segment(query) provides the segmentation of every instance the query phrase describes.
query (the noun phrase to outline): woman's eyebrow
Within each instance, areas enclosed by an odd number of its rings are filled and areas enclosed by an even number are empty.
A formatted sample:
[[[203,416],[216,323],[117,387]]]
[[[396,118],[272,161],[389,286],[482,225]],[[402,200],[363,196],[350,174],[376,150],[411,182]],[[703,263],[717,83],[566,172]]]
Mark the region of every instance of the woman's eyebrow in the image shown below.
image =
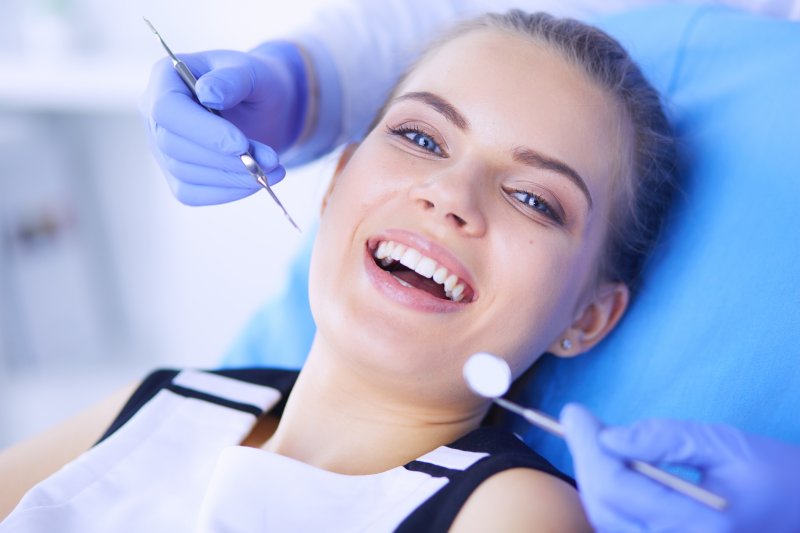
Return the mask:
[[[547,156],[527,147],[516,147],[513,152],[513,159],[517,162],[540,169],[553,171],[567,178],[579,188],[586,198],[590,209],[593,204],[592,198],[586,183],[580,175],[567,164],[554,158]],[[393,103],[411,99],[419,101],[433,108],[461,130],[468,131],[470,126],[468,121],[454,106],[441,96],[427,91],[405,93],[395,98]]]
[[[455,107],[442,97],[430,92],[424,91],[420,92],[411,92],[405,93],[395,98],[393,102],[397,102],[409,99],[420,101],[432,107],[458,128],[465,131],[469,130],[469,122]]]
[[[586,183],[577,172],[565,163],[554,158],[547,156],[529,148],[523,147],[516,147],[513,152],[513,159],[517,162],[540,169],[552,171],[557,173],[567,178],[579,188],[586,197],[590,210],[593,204],[592,198]]]

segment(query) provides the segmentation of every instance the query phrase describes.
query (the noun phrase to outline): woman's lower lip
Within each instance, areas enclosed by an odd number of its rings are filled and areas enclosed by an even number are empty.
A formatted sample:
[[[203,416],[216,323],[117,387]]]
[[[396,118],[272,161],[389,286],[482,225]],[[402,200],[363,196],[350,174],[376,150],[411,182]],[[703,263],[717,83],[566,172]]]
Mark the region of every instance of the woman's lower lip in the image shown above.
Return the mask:
[[[390,273],[380,268],[376,263],[369,248],[365,246],[365,270],[368,278],[374,287],[385,297],[406,307],[419,311],[440,313],[458,311],[464,308],[466,304],[438,298],[422,290],[403,286],[400,281]]]

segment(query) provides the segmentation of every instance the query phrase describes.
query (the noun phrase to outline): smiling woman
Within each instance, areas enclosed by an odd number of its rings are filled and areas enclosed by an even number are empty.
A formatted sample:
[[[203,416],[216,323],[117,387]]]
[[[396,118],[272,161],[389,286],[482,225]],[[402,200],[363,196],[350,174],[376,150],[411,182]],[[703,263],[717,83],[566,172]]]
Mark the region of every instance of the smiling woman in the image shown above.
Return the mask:
[[[575,356],[601,341],[624,313],[642,258],[658,227],[663,208],[641,210],[643,189],[663,190],[673,166],[668,129],[655,94],[621,48],[604,33],[576,22],[516,12],[486,16],[455,31],[436,44],[395,88],[366,138],[345,150],[325,202],[310,273],[310,302],[318,330],[301,374],[260,369],[210,372],[162,371],[151,375],[130,399],[99,444],[30,491],[0,529],[23,530],[35,523],[78,531],[138,530],[181,531],[200,526],[200,530],[504,530],[589,530],[571,481],[505,430],[480,426],[491,403],[471,392],[461,373],[471,353],[487,351],[503,357],[516,378],[547,350],[561,356]],[[17,482],[20,492],[28,488],[29,479]]]

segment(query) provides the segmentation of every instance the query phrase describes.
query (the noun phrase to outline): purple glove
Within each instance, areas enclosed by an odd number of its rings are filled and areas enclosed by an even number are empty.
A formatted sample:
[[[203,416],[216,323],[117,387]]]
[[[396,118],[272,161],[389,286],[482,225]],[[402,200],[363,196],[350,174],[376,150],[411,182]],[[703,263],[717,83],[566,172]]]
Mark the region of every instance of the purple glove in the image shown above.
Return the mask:
[[[233,51],[211,51],[179,56],[198,78],[196,89],[200,101],[210,108],[221,111],[222,117],[216,116],[199,106],[166,58],[154,66],[148,86],[140,105],[140,110],[147,123],[147,133],[151,148],[175,196],[183,203],[189,205],[203,205],[223,203],[239,199],[258,191],[260,187],[246,170],[238,156],[249,150],[267,174],[271,185],[285,177],[285,168],[279,164],[278,154],[290,147],[300,134],[305,120],[308,91],[303,57],[296,46],[289,43],[270,42],[249,53]]]
[[[800,448],[761,437],[746,434],[729,426],[667,420],[645,420],[626,427],[605,427],[582,406],[571,404],[562,409],[561,420],[574,461],[576,476],[583,503],[591,522],[598,531],[694,531],[706,533],[725,532],[800,532]],[[625,460],[637,459],[652,463],[690,466],[701,472],[701,486],[727,499],[729,508],[722,512],[715,511],[626,468]]]

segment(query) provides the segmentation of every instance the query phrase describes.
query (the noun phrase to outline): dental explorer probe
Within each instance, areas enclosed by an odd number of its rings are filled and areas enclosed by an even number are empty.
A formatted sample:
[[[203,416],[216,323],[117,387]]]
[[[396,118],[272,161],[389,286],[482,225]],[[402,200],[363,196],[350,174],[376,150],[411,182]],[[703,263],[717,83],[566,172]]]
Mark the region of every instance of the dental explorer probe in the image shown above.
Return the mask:
[[[220,112],[204,105],[200,102],[195,89],[197,79],[185,63],[175,56],[153,25],[146,17],[142,17],[145,22],[164,48],[171,59],[174,68],[182,80],[189,89],[197,102],[208,111],[218,116],[221,116]],[[299,231],[301,231],[284,206],[275,194],[269,184],[266,175],[250,151],[240,155],[239,157],[247,170],[255,179],[269,194],[274,201],[280,208],[290,223]]]
[[[526,421],[559,437],[564,438],[563,426],[555,419],[537,410],[524,407],[500,397],[507,392],[511,382],[511,372],[509,366],[503,359],[489,353],[476,353],[469,358],[463,368],[463,374],[467,383],[476,394],[493,400],[497,405],[523,417]],[[637,460],[629,460],[626,465],[631,469],[661,484],[687,496],[717,511],[723,511],[727,506],[727,502],[724,498],[688,481],[645,462]]]

